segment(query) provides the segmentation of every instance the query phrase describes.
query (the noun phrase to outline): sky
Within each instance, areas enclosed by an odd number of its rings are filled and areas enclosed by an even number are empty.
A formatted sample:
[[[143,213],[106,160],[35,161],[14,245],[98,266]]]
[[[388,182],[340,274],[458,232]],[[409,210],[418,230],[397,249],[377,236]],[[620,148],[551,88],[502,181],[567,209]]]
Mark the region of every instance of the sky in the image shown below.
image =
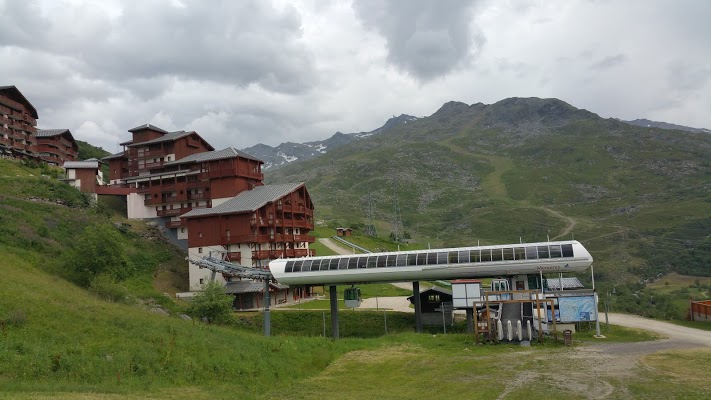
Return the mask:
[[[490,104],[509,97],[554,97],[607,118],[635,119],[643,118],[711,129],[711,0],[539,0],[458,0],[438,1],[416,0],[301,1],[257,0],[0,0],[0,85],[15,85],[39,112],[39,129],[68,128],[76,138],[116,153],[120,142],[130,139],[129,129],[149,122],[168,131],[194,130],[218,149],[230,146],[240,149],[260,143],[271,145],[327,139],[337,131],[348,133],[375,130],[392,116],[407,114],[421,117],[433,114],[446,101]]]

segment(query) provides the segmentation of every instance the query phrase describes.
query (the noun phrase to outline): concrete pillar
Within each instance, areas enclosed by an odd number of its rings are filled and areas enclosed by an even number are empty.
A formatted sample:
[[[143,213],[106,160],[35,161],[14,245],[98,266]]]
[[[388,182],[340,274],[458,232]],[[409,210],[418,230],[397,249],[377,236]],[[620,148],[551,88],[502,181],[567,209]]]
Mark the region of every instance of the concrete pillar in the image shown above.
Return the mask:
[[[474,332],[473,312],[473,308],[466,308],[467,331],[469,334],[473,334]]]
[[[329,287],[330,302],[331,316],[331,323],[332,339],[338,339],[339,337],[338,310],[337,287],[334,285]]]
[[[413,297],[415,310],[416,324],[416,332],[421,334],[422,330],[422,318],[421,311],[420,296],[419,281],[415,281],[413,284]]]
[[[265,305],[263,322],[264,336],[270,337],[270,334],[271,323],[270,318],[270,309],[269,311],[270,304],[269,283],[269,279],[265,279],[264,296],[264,301]]]

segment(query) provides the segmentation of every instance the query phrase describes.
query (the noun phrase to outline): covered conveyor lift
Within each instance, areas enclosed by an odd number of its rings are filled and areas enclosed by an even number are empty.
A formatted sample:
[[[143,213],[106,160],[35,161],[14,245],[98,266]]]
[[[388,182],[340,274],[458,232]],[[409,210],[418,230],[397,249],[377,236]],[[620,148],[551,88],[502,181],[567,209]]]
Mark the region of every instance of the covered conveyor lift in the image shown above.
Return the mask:
[[[545,272],[568,273],[584,271],[592,265],[592,255],[577,241],[563,241],[436,249],[282,259],[270,261],[269,270],[242,266],[209,256],[199,260],[191,260],[195,265],[213,270],[213,275],[219,272],[227,276],[264,280],[266,285],[272,280],[291,286],[320,285],[329,286],[332,329],[332,338],[339,338],[338,322],[337,285],[352,285],[364,283],[412,282],[415,301],[416,331],[422,332],[422,318],[419,300],[419,280],[444,280],[534,274]],[[265,335],[267,332],[268,306],[265,317]]]

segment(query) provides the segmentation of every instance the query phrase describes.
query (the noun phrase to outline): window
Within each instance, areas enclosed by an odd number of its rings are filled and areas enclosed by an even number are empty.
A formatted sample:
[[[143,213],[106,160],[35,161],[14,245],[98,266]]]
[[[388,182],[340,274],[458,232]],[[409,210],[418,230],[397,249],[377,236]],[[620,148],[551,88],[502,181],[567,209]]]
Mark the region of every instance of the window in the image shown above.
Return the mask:
[[[202,285],[204,284],[204,279],[202,278],[199,279],[199,284]]]
[[[433,303],[439,303],[440,301],[440,296],[437,294],[430,294],[428,297],[428,302]]]
[[[288,261],[285,266],[285,273],[287,273],[292,272],[294,261]]]
[[[447,264],[448,257],[448,253],[446,252],[439,252],[441,253],[437,253],[437,264]]]
[[[387,261],[386,266],[389,267],[395,267],[396,265],[396,255],[388,255],[387,257]]]
[[[387,256],[383,255],[379,256],[378,255],[377,263],[377,267],[379,268],[386,267],[386,262]]]
[[[416,266],[417,264],[417,259],[418,255],[416,254],[408,254],[407,257],[407,265],[410,266]]]
[[[436,265],[437,263],[437,253],[428,253],[427,256],[427,265]]]
[[[311,271],[311,267],[313,260],[305,260],[304,262],[303,260],[302,271],[302,272],[306,272]]]
[[[470,253],[470,262],[475,263],[481,262],[480,251],[481,250],[471,250]]]
[[[492,261],[500,261],[503,259],[502,254],[502,249],[492,249]]]
[[[562,253],[563,257],[574,257],[573,248],[572,244],[564,244],[560,247],[562,247]]]
[[[397,255],[397,259],[396,264],[398,267],[405,266],[406,266],[407,262],[407,255],[405,254],[399,254],[401,255]]]
[[[357,267],[360,268],[366,268],[368,259],[368,257],[360,257],[358,258]]]
[[[348,268],[349,258],[342,258],[339,260],[338,269],[346,269]]]
[[[491,255],[491,249],[485,249],[481,250],[481,258],[482,262],[489,262],[492,260]]]
[[[202,232],[198,232],[198,237],[200,238],[204,237],[202,235]]]
[[[198,248],[198,253],[203,253],[203,248],[201,247]]]
[[[348,269],[356,269],[358,264],[358,258],[356,257],[351,257],[348,262]]]
[[[293,272],[301,272],[301,268],[303,263],[303,261],[296,261],[293,266]]]
[[[469,252],[467,251],[459,251],[459,263],[469,263]]]
[[[420,253],[418,254],[417,255],[417,265],[427,265],[427,253]]]
[[[184,233],[185,232],[185,228],[181,228],[181,233]]]
[[[530,260],[533,259],[537,259],[538,257],[537,248],[534,246],[528,246],[530,247],[526,247],[526,252],[525,250],[526,255],[526,259]]]
[[[517,247],[515,248],[514,249],[514,256],[516,260],[524,260],[526,259],[526,255],[525,248],[523,247]]]
[[[378,257],[376,256],[369,256],[368,259],[367,264],[367,268],[375,268],[377,265],[377,261]]]
[[[455,264],[459,263],[458,256],[458,252],[456,251],[453,251],[449,252],[449,264]]]
[[[336,270],[338,269],[338,265],[339,259],[337,258],[333,258],[335,259],[330,259],[329,266],[329,270]]]
[[[503,256],[503,260],[514,260],[514,249],[512,248],[504,248],[503,250],[502,248]]]
[[[539,246],[537,247],[538,251],[538,258],[541,259],[545,259],[549,258],[549,251],[548,246]]]
[[[561,248],[561,246],[559,245],[550,245],[549,248],[550,254],[550,258],[558,258],[562,257]]]

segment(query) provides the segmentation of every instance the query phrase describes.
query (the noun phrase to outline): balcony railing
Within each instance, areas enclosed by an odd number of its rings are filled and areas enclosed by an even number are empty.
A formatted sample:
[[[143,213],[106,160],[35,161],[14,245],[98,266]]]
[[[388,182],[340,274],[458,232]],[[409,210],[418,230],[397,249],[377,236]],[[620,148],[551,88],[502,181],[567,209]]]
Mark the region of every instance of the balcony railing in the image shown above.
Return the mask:
[[[208,174],[209,177],[212,178],[226,177],[235,176],[247,177],[256,179],[263,180],[264,178],[262,173],[256,172],[250,170],[246,170],[233,168],[222,168],[218,169],[211,169]]]
[[[225,258],[226,256],[226,260],[232,262],[241,263],[241,253],[239,252],[227,252]]]
[[[174,216],[180,215],[188,211],[190,211],[186,208],[176,208],[172,209],[160,209],[156,212],[159,217]]]
[[[178,220],[180,221],[166,221],[165,223],[165,227],[168,228],[178,228],[183,226],[182,220]]]

